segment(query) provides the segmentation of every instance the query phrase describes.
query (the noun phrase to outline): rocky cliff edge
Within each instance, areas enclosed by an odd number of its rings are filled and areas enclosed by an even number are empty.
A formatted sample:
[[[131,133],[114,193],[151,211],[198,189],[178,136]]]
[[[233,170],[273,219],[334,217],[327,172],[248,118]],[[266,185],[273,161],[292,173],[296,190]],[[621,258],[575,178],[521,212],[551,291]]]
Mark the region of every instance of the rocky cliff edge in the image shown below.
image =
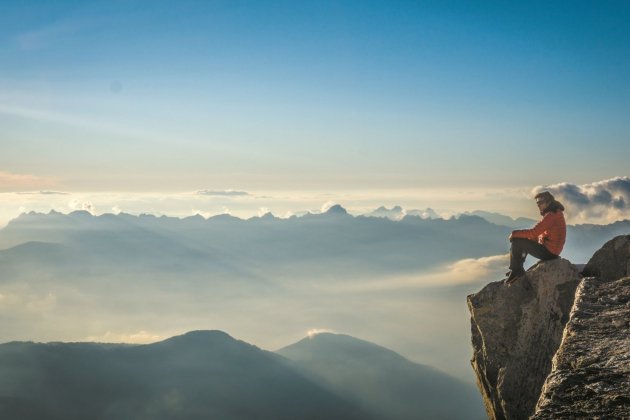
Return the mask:
[[[528,270],[526,275],[509,287],[500,282],[492,282],[475,294],[468,296],[468,304],[471,315],[473,352],[472,365],[490,419],[630,418],[630,235],[616,237],[594,254],[581,275],[569,261],[562,259],[538,263]]]

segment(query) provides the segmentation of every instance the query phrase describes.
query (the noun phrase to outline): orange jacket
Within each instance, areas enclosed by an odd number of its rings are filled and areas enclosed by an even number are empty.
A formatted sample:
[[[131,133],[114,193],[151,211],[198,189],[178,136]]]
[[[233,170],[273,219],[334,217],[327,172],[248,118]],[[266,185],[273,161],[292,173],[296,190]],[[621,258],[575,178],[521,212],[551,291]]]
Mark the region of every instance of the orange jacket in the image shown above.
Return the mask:
[[[543,217],[532,229],[522,230],[516,230],[512,232],[512,238],[524,238],[535,241],[543,245],[552,253],[556,255],[560,254],[565,243],[566,237],[566,224],[562,211],[558,210],[554,212],[547,212]]]

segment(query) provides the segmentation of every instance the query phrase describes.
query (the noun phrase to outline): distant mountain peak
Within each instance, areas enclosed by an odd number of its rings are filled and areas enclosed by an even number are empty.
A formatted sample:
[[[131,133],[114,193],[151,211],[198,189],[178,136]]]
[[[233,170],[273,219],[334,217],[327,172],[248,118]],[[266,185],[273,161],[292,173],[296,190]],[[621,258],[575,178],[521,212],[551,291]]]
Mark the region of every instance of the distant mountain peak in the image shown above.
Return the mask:
[[[390,209],[385,206],[381,206],[371,212],[364,214],[369,217],[374,217],[387,218],[393,220],[399,220],[403,218],[406,214],[405,210],[399,205],[395,205]]]
[[[507,226],[516,229],[520,229],[525,228],[532,225],[536,222],[535,220],[522,217],[514,218],[499,213],[480,210],[476,210],[474,211],[461,213],[464,215],[469,215],[481,217],[491,223],[502,226]]]
[[[218,330],[195,330],[180,335],[171,337],[164,340],[148,345],[152,346],[163,347],[169,347],[174,346],[176,347],[201,349],[209,347],[220,347],[237,345],[242,344],[248,347],[254,347],[232,337],[225,332]]]
[[[69,213],[69,216],[78,217],[93,217],[93,215],[89,212],[86,210],[76,210]]]
[[[365,357],[382,357],[394,359],[402,361],[406,359],[394,351],[370,342],[349,335],[329,332],[323,332],[310,335],[295,343],[276,351],[280,354],[290,358],[294,358],[299,354],[306,358],[319,357],[325,353],[334,354],[340,357],[344,355],[349,356],[358,356],[359,354]]]
[[[182,341],[215,340],[233,340],[235,339],[225,332],[220,330],[193,330],[177,336],[174,336],[163,341],[168,341],[173,340],[178,341]]]
[[[396,212],[402,211],[402,207],[399,205],[395,205],[397,206],[393,206],[391,209],[386,207],[387,206],[381,206],[376,209],[376,211],[398,211]]]
[[[147,213],[142,213],[137,216],[139,218],[154,219],[157,217],[153,214]],[[134,217],[132,215],[125,213],[121,213],[118,215],[125,215]]]
[[[247,220],[253,219],[264,220],[275,220],[276,218],[273,214],[273,213],[269,211],[265,213],[257,216],[255,216]]]
[[[231,215],[228,213],[222,213],[224,214],[220,214],[212,216],[207,220],[243,220],[239,218]]]
[[[325,214],[334,215],[347,215],[348,213],[346,209],[340,205],[336,204],[327,209],[325,213]]]

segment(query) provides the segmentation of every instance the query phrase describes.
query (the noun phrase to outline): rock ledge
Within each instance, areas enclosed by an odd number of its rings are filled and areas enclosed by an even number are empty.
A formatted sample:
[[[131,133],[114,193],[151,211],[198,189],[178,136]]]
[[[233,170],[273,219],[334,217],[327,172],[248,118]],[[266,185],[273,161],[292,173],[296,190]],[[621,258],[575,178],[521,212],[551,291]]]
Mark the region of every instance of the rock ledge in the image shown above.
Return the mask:
[[[575,304],[565,331],[561,346],[553,360],[553,368],[544,385],[533,419],[569,418],[598,419],[630,418],[630,331],[629,327],[630,313],[630,276],[613,282],[604,282],[596,278],[585,278],[578,287]]]
[[[489,418],[496,419],[523,419],[532,415],[543,384],[551,369],[551,360],[560,345],[565,324],[568,320],[579,278],[578,270],[567,260],[558,259],[536,264],[522,277],[509,287],[500,282],[490,283],[479,292],[468,297],[468,304],[471,315],[474,354],[471,361]]]
[[[504,286],[501,282],[490,283],[479,292],[468,297],[468,304],[471,315],[473,352],[472,365],[490,419],[630,419],[630,235],[622,235],[611,240],[595,253],[584,269],[582,278],[574,266],[562,259],[538,263],[511,287]]]

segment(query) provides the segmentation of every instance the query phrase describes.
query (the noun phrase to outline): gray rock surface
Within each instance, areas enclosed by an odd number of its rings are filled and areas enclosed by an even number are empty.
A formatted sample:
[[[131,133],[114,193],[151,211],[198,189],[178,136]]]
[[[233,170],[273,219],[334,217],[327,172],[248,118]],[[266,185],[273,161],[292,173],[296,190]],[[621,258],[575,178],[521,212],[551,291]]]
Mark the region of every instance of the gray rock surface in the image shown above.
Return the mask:
[[[630,276],[616,281],[607,281],[596,278],[585,278],[580,284],[576,293],[575,303],[560,347],[553,360],[553,368],[544,385],[533,419],[630,419]]]
[[[551,361],[561,342],[565,325],[569,318],[577,286],[580,279],[577,269],[567,260],[557,259],[552,261],[540,262],[528,270],[526,274],[509,287],[500,282],[491,283],[475,294],[468,296],[468,304],[471,315],[473,351],[472,366],[477,376],[477,384],[482,394],[489,419],[525,419],[533,414],[544,382],[551,369]]]
[[[611,240],[595,253],[583,270],[584,279],[578,275],[578,269],[563,259],[539,263],[509,289],[500,282],[490,283],[478,293],[467,297],[472,319],[473,365],[489,418],[495,419],[630,419],[630,235],[622,235]]]
[[[595,253],[582,272],[585,277],[598,277],[603,280],[616,280],[630,275],[630,235],[624,235],[616,237],[608,242],[599,250]]]

